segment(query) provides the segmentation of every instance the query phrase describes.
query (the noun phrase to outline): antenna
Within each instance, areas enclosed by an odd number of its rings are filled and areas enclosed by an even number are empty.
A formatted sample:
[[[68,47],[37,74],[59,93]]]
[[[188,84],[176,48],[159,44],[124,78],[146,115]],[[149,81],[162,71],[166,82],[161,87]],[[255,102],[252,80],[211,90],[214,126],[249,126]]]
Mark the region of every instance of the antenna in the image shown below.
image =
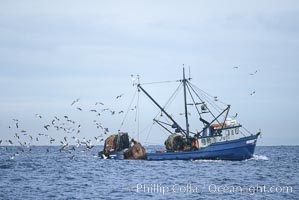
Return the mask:
[[[190,65],[188,66],[189,74],[189,78],[187,79],[191,80],[191,74]]]

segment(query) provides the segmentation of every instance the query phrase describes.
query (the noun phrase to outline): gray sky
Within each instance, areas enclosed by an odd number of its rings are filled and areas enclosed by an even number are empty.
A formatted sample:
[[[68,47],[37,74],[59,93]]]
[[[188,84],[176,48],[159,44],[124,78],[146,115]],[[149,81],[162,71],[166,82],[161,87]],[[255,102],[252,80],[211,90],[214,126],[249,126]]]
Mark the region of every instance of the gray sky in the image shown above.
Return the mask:
[[[142,82],[180,79],[183,65],[190,66],[194,84],[232,105],[232,113],[238,113],[238,119],[249,131],[256,132],[260,128],[264,131],[258,145],[299,145],[299,135],[294,127],[298,124],[299,80],[298,54],[299,50],[299,1],[121,1],[55,1],[0,1],[0,88],[1,92],[0,105],[0,140],[12,139],[16,129],[7,127],[13,125],[12,118],[20,119],[20,129],[24,129],[35,135],[39,132],[44,132],[43,125],[50,123],[53,117],[68,115],[83,126],[80,137],[92,138],[100,133],[94,126],[92,120],[97,118],[87,110],[95,108],[99,110],[106,106],[118,111],[127,109],[134,91],[130,75],[140,74]],[[141,94],[140,129],[147,128],[157,111]],[[175,86],[145,86],[161,104],[165,103]],[[109,127],[112,133],[117,131],[124,115],[113,116],[104,113],[99,119],[105,127]],[[166,136],[159,128],[155,128],[147,143],[163,144]],[[122,129],[135,136],[137,130],[133,112],[128,115],[127,123]],[[75,98],[81,98],[77,105],[83,108],[82,113],[69,105]],[[62,138],[61,134],[49,129],[48,133],[54,137]],[[95,101],[103,101],[106,105],[102,107],[94,107]],[[148,131],[144,130],[140,138],[144,142]],[[34,115],[40,113],[44,117],[38,120]],[[42,139],[38,144],[47,144],[47,140]],[[123,93],[123,98],[116,100],[116,96]],[[252,97],[248,94],[256,90],[256,95]],[[256,76],[248,75],[258,69]],[[232,68],[239,65],[239,69]]]

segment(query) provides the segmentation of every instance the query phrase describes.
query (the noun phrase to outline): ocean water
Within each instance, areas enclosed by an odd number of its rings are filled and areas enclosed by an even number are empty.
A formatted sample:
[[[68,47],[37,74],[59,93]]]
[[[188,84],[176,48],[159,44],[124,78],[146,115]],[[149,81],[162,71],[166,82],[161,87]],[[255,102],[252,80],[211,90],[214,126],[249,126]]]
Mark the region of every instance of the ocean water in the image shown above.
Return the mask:
[[[299,168],[299,146],[257,147],[253,158],[245,161],[209,161],[205,160],[193,161],[174,161],[106,160],[100,159],[96,155],[102,148],[98,146],[89,152],[76,151],[71,153],[59,153],[59,147],[36,146],[31,148],[31,152],[27,149],[14,157],[10,157],[16,152],[20,151],[20,147],[0,147],[0,200],[11,199],[299,199],[299,178],[298,174]]]

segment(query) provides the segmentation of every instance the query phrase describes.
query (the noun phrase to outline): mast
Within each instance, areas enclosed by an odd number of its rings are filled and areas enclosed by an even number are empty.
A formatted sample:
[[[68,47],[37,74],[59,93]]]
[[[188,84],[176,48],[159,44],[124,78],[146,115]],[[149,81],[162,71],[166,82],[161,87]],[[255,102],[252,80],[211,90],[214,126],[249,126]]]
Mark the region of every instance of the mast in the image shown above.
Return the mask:
[[[187,79],[185,77],[185,70],[183,67],[183,78],[182,82],[183,80],[184,94],[184,103],[185,111],[186,127],[186,137],[188,141],[189,138],[189,128],[188,115],[187,104],[186,89],[186,85]]]

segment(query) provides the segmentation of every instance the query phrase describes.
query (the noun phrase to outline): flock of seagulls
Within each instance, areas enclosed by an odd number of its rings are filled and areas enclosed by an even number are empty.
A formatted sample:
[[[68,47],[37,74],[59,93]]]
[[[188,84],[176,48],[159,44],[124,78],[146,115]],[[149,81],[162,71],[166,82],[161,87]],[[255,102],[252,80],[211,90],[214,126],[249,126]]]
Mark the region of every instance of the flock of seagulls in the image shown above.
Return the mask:
[[[105,138],[109,132],[109,128],[104,126],[100,121],[98,117],[102,114],[106,112],[110,113],[111,115],[115,115],[116,113],[120,115],[125,112],[122,110],[116,111],[107,107],[102,107],[106,105],[101,102],[95,102],[96,108],[92,109],[86,109],[87,112],[94,113],[97,118],[93,120],[93,124],[96,129],[98,134],[91,139],[87,139],[81,133],[81,129],[82,125],[74,120],[68,115],[60,116],[55,116],[47,123],[43,123],[41,126],[41,130],[44,130],[36,133],[35,134],[28,130],[25,130],[21,123],[19,119],[12,119],[12,124],[7,127],[14,133],[13,135],[14,139],[0,140],[0,145],[5,145],[0,147],[0,152],[2,148],[3,149],[10,153],[10,158],[13,159],[22,153],[31,153],[32,151],[31,146],[37,144],[40,140],[44,141],[48,141],[48,145],[59,145],[59,152],[63,153],[67,153],[69,159],[72,160],[75,158],[75,151],[80,150],[82,153],[91,151],[94,147],[94,143],[98,143],[103,142]],[[80,112],[85,110],[78,106],[80,98],[76,98],[70,105]],[[35,114],[35,118],[41,123],[46,118],[40,114]],[[59,133],[60,138],[63,137],[63,139],[56,139],[52,133],[56,131]],[[12,153],[8,146],[18,146],[16,151]],[[116,95],[116,99],[122,98],[124,94]],[[51,148],[47,148],[46,153],[50,152]],[[70,144],[76,144],[74,145],[68,145]]]

